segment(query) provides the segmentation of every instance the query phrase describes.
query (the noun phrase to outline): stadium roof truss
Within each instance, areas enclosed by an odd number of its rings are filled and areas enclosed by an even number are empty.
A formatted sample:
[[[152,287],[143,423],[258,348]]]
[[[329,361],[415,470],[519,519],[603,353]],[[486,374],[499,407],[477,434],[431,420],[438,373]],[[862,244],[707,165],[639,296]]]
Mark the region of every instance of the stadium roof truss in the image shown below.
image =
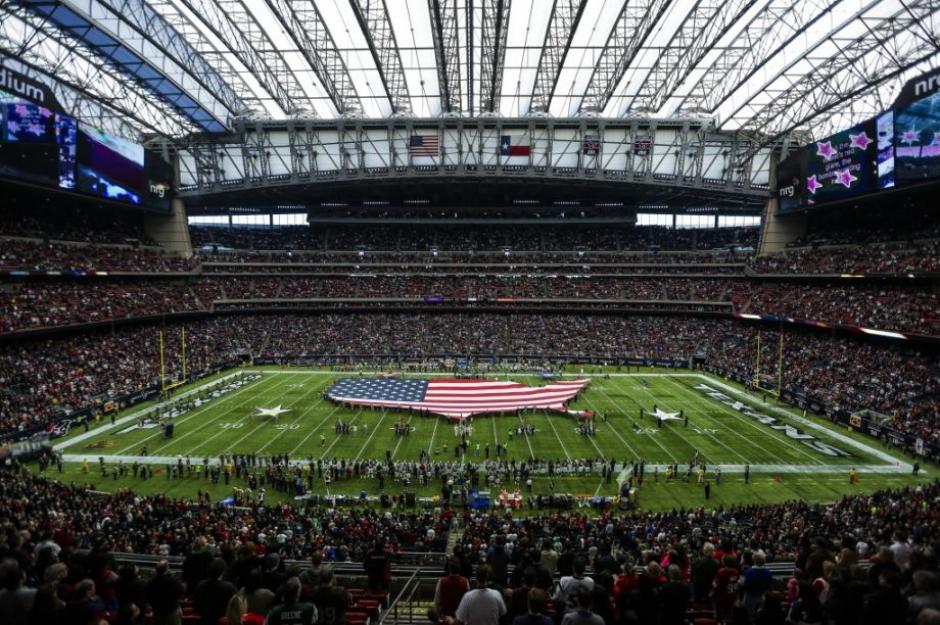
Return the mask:
[[[156,134],[172,140],[230,133],[245,122],[357,119],[593,118],[615,120],[645,116],[652,120],[698,119],[713,132],[742,133],[760,147],[796,132],[822,136],[887,108],[905,79],[940,65],[940,0],[0,0],[0,52],[22,62],[21,68],[64,93],[87,121],[143,136]]]

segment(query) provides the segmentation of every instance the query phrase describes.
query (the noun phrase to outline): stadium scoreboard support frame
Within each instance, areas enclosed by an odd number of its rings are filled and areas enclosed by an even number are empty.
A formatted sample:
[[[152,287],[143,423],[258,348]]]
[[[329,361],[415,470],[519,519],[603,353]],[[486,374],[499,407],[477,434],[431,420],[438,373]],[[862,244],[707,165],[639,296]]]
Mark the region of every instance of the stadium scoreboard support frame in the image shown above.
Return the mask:
[[[756,337],[755,371],[753,381],[753,385],[755,389],[768,393],[776,397],[781,397],[783,385],[782,384],[784,341],[783,332],[778,332],[777,366],[776,383],[776,388],[769,387],[764,385],[765,378],[772,381],[771,375],[761,374],[761,331],[758,330]]]

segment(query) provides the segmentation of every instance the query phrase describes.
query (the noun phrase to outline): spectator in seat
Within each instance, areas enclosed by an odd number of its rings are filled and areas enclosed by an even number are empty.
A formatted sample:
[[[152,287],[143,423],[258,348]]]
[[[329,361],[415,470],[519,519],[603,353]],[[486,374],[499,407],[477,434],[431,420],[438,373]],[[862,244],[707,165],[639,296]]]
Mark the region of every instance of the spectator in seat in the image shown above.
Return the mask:
[[[668,569],[668,581],[661,589],[659,593],[660,611],[660,625],[684,625],[686,609],[688,609],[692,594],[688,586],[683,580],[682,570],[677,564],[671,564]]]
[[[0,583],[2,587],[0,591],[0,620],[5,625],[27,625],[30,612],[33,606],[35,597],[37,593],[37,589],[25,586],[26,574],[15,560],[6,558],[0,566]]]
[[[385,544],[383,540],[377,540],[372,550],[366,558],[363,564],[365,572],[368,578],[368,582],[370,590],[375,591],[387,591],[389,586],[390,578],[390,561],[385,549]]]
[[[182,570],[182,579],[186,585],[187,594],[191,599],[199,582],[207,578],[207,572],[210,564],[213,560],[212,554],[208,551],[206,538],[198,537],[193,541],[192,552],[184,559]]]
[[[544,591],[537,588],[532,588],[527,595],[527,613],[514,618],[511,625],[552,625],[553,622],[551,618],[545,614],[548,607],[549,595]]]
[[[560,579],[553,598],[556,603],[562,604],[569,609],[573,609],[577,607],[575,600],[575,595],[581,588],[590,593],[594,590],[594,579],[585,575],[586,564],[584,558],[578,557],[573,561],[572,568],[572,575],[568,576],[564,576]]]
[[[181,611],[180,600],[182,599],[184,590],[180,581],[170,573],[169,564],[166,560],[162,560],[157,563],[154,576],[150,581],[147,588],[147,600],[153,612],[153,625],[181,625]]]
[[[696,603],[703,603],[707,601],[715,579],[721,566],[719,562],[715,559],[715,548],[712,543],[706,542],[703,546],[702,551],[702,555],[693,562],[692,567],[692,576],[693,598]]]
[[[225,561],[220,558],[216,558],[210,563],[205,579],[198,584],[193,595],[195,609],[200,618],[201,625],[216,625],[219,618],[225,614],[230,600],[237,591],[236,587],[230,582],[221,580],[227,567]]]
[[[765,566],[765,555],[761,552],[753,553],[753,564],[745,573],[742,587],[743,593],[743,601],[752,619],[762,602],[764,594],[771,589],[772,583],[772,574]]]
[[[314,604],[300,601],[301,585],[300,580],[296,577],[288,579],[283,588],[284,602],[272,608],[265,621],[265,625],[312,625],[318,622],[317,610]]]
[[[659,605],[656,594],[654,579],[645,571],[638,576],[636,588],[629,593],[621,611],[622,625],[659,625]]]
[[[506,587],[508,575],[509,556],[505,545],[506,539],[504,535],[500,535],[496,537],[495,542],[489,549],[487,553],[486,561],[492,572],[491,582],[500,588]]]
[[[447,565],[447,574],[438,580],[435,591],[434,606],[439,617],[454,617],[462,599],[470,587],[468,579],[460,574],[460,566],[458,562],[450,560]]]
[[[353,604],[352,596],[346,589],[335,585],[335,577],[332,570],[327,570],[321,574],[320,584],[313,597],[313,602],[317,609],[318,619],[318,625],[344,625],[346,621],[346,612]]]
[[[909,620],[911,623],[915,622],[918,614],[925,610],[940,610],[940,579],[934,571],[919,570],[913,573],[912,580],[914,589],[914,593],[909,598]]]
[[[591,610],[592,604],[592,592],[580,587],[574,595],[574,599],[576,606],[573,610],[568,611],[562,619],[562,625],[605,625],[604,619]]]
[[[488,565],[481,565],[477,571],[477,587],[467,592],[461,600],[456,611],[456,620],[463,625],[499,625],[500,620],[507,612],[501,592],[489,587],[491,573]]]
[[[722,559],[722,565],[715,578],[711,593],[716,619],[724,623],[730,616],[738,596],[740,574],[736,564],[736,559],[734,553],[725,553]]]

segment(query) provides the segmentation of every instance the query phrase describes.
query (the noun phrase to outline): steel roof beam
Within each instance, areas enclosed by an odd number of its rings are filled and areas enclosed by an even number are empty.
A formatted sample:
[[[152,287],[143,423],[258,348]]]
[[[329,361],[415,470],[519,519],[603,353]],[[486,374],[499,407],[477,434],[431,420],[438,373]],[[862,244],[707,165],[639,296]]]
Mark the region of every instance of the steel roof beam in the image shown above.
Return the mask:
[[[642,110],[659,111],[669,97],[737,21],[742,19],[757,0],[698,0],[692,10],[687,14],[665,49],[660,50],[655,63],[630,105]]]
[[[574,35],[578,28],[587,0],[554,0],[552,12],[546,31],[529,105],[529,112],[548,112],[560,75],[571,46]]]
[[[764,91],[768,101],[762,105],[749,102],[738,109],[728,120],[743,117],[744,126],[765,136],[764,144],[806,124],[826,113],[854,103],[856,99],[922,62],[940,55],[940,3],[935,0],[915,0],[887,17],[862,17],[867,29],[861,36],[850,39],[833,35],[826,40],[829,46],[819,44],[806,52],[799,61],[809,63],[812,69],[803,75],[795,76],[784,74]],[[825,54],[821,50],[835,48],[835,54]]]
[[[442,112],[449,113],[462,111],[461,82],[459,56],[460,50],[458,20],[458,0],[428,0],[432,30],[432,36],[437,64],[438,79],[441,96]]]
[[[179,0],[183,5],[203,22],[208,29],[228,48],[257,80],[282,110],[288,115],[309,110],[310,103],[305,91],[280,50],[269,37],[255,15],[241,0]]]
[[[0,50],[31,70],[59,84],[76,94],[63,93],[76,105],[83,97],[120,114],[137,123],[133,138],[138,138],[144,130],[166,136],[182,136],[196,131],[197,127],[166,102],[153,98],[151,93],[116,70],[102,58],[63,31],[48,27],[45,20],[22,6],[9,4],[0,6]],[[88,123],[96,121],[82,118],[65,104],[64,111]],[[122,127],[123,132],[126,137],[126,127]]]
[[[330,32],[313,0],[265,0],[268,5],[317,77],[338,112],[344,114],[362,111],[362,105],[344,61],[338,50]]]
[[[220,132],[225,130],[229,120],[239,108],[245,107],[226,84],[184,40],[155,12],[139,0],[86,0],[80,6],[70,0],[18,0],[21,4],[102,57],[119,71],[175,108],[205,131]],[[204,77],[193,72],[209,72]],[[167,46],[172,46],[173,54],[169,53]],[[212,87],[207,87],[206,79],[210,80]],[[228,96],[229,103],[222,101]]]
[[[498,107],[504,70],[504,63],[508,32],[508,23],[511,4],[511,0],[478,0],[481,5],[482,16],[481,49],[481,75],[479,112],[496,112]]]
[[[751,77],[772,58],[788,49],[807,29],[830,13],[842,0],[804,0],[798,3],[791,0],[772,0],[748,25],[738,36],[733,43],[723,50],[713,63],[678,104],[677,111],[706,111],[712,113],[730,94],[737,93]],[[805,10],[808,5],[812,10]],[[881,0],[873,0],[872,4]]]
[[[604,110],[627,71],[639,52],[644,42],[651,33],[670,4],[672,0],[641,0],[637,2],[626,0],[594,67],[584,96],[579,107],[579,111],[588,111],[599,112]]]
[[[393,113],[410,113],[412,109],[410,96],[398,45],[389,17],[386,0],[349,0],[369,47]]]

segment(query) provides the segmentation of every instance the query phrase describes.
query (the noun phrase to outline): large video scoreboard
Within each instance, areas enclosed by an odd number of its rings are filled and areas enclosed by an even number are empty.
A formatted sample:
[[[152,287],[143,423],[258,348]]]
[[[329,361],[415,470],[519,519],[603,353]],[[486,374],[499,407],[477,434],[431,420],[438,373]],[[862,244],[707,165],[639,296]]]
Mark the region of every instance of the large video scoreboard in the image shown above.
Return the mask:
[[[940,74],[923,76],[907,83],[891,110],[848,129],[807,145],[788,156],[777,168],[777,189],[780,212],[795,211],[897,187],[902,187],[940,178]]]
[[[22,94],[0,92],[0,177],[74,192],[132,205],[161,210],[169,210],[172,169],[162,158],[144,150],[143,146],[85,124],[59,110],[50,94],[36,89],[29,93],[42,103],[25,100]],[[5,75],[11,70],[3,68]]]

